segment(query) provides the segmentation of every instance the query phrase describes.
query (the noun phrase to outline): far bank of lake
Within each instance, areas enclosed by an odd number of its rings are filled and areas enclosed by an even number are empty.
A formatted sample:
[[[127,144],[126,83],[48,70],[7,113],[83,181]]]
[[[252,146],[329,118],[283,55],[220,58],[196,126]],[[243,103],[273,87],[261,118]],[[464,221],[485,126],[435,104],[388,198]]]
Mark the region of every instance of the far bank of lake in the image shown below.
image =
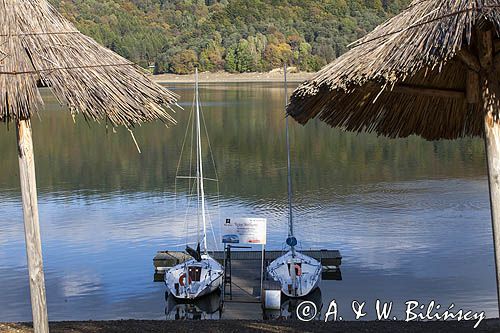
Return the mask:
[[[202,83],[236,83],[281,82],[284,80],[283,74],[283,70],[278,69],[268,72],[231,73],[227,72],[203,72],[199,74],[199,81]],[[153,80],[159,83],[194,83],[195,79],[193,74],[182,75],[178,74],[161,74],[152,76]],[[313,77],[314,73],[304,72],[292,73],[289,71],[287,75],[288,82],[292,82],[299,83],[307,80]]]

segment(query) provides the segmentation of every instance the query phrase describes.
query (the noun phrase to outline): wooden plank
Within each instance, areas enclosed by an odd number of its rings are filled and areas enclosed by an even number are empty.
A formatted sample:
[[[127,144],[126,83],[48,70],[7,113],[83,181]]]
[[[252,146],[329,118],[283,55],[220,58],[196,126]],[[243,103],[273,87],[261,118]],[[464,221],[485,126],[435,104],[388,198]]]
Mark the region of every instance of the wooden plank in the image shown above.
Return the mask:
[[[232,297],[226,296],[224,301],[230,301],[231,303],[226,304],[225,307],[233,307],[233,303],[254,303],[260,306],[260,302],[259,298],[260,294],[261,268],[261,262],[259,259],[253,260],[237,260],[231,259],[231,278],[232,288],[226,285],[226,293],[232,290]]]
[[[485,136],[488,167],[491,213],[496,265],[497,288],[500,309],[500,223],[500,124],[498,120],[498,94],[495,98],[497,103],[487,103],[486,107],[487,109],[485,120]],[[483,88],[483,97],[489,93],[485,92],[488,88]]]
[[[341,271],[338,267],[334,266],[325,266],[323,267],[322,276],[322,280],[332,280],[341,281],[342,279],[342,275]]]
[[[396,93],[401,93],[413,95],[422,95],[430,97],[448,98],[455,99],[464,99],[466,96],[464,91],[447,89],[432,88],[428,87],[408,85],[401,84],[396,86],[390,91]]]
[[[495,69],[497,73],[498,76],[500,73],[500,53],[496,55],[495,55],[494,59],[494,63]]]
[[[461,62],[465,64],[468,68],[468,69],[473,71],[478,72],[480,71],[481,67],[480,63],[477,57],[469,52],[468,50],[464,49],[462,49],[457,55],[457,56]]]
[[[224,307],[223,318],[226,320],[241,320],[241,318],[252,320],[262,320],[262,311],[260,302],[254,302],[250,303],[244,302],[239,302],[224,301]]]
[[[160,251],[153,259],[155,267],[171,267],[190,259],[191,257],[183,252],[177,251]],[[342,258],[339,250],[307,250],[301,252],[321,262],[325,266],[340,266]],[[231,255],[232,260],[259,260],[261,257],[261,251],[236,251],[232,250]],[[265,261],[273,261],[284,253],[281,251],[265,251]],[[222,250],[209,253],[213,258],[223,264],[225,254]]]
[[[500,52],[500,41],[499,39],[495,39],[494,42],[494,49],[496,54]]]
[[[479,79],[479,75],[476,71],[468,70],[467,75],[466,92],[467,102],[470,104],[477,104],[480,100]]]
[[[486,31],[478,31],[478,56],[480,64],[482,69],[490,70],[493,66],[494,53],[493,52],[493,45],[492,30]]]
[[[263,284],[263,289],[268,290],[281,290],[281,285],[279,282],[272,280],[265,280]]]
[[[38,209],[34,157],[31,125],[29,120],[22,120],[17,122],[17,138],[20,179],[23,207],[26,246],[32,311],[34,329],[35,333],[45,333],[49,332],[44,275]]]
[[[493,51],[492,34],[490,30],[486,32],[479,32],[478,52],[483,69],[481,76],[481,86],[483,105],[486,153],[487,159],[490,198],[491,214],[495,260],[497,289],[497,302],[500,309],[500,116],[500,83],[493,66]]]

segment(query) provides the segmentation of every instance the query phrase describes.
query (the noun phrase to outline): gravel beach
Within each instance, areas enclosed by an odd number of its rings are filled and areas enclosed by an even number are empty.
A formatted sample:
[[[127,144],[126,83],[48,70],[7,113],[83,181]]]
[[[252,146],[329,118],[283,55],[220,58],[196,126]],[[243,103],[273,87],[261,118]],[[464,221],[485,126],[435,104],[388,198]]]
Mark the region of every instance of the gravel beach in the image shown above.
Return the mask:
[[[349,322],[330,322],[326,323],[321,321],[306,322],[294,321],[256,321],[234,320],[204,321],[156,321],[134,320],[108,321],[66,322],[50,322],[51,333],[79,332],[84,333],[109,332],[113,333],[138,332],[218,332],[285,332],[290,333],[295,332],[299,333],[312,332],[394,332],[403,333],[426,332],[451,332],[455,333],[470,332],[500,332],[500,320],[496,319],[485,320],[476,330],[473,322],[412,322],[408,323],[399,321],[395,322],[389,321],[383,322],[371,321]],[[33,333],[30,323],[0,323],[0,333]]]
[[[217,73],[205,72],[199,73],[199,83],[237,83],[260,82],[283,82],[283,70],[278,69],[270,72],[257,73],[259,72],[251,73],[236,73],[236,74],[225,72],[215,72]],[[158,83],[191,83],[195,81],[195,77],[194,74],[183,75],[171,74],[152,75],[151,78]],[[287,75],[288,82],[302,82],[313,77],[314,73],[303,72],[295,73],[289,73]]]

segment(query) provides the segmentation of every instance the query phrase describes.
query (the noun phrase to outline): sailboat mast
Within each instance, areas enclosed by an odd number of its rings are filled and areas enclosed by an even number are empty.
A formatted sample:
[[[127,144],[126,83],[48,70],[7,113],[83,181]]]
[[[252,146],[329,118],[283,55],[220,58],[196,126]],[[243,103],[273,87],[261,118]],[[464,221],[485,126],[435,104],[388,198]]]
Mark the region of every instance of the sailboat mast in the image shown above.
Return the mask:
[[[200,173],[200,155],[199,151],[201,147],[198,142],[198,131],[197,129],[196,140],[196,174],[197,196],[197,243],[200,244],[200,219],[201,221],[200,214]],[[197,67],[195,70],[195,107],[198,108],[198,78]],[[196,124],[196,128],[198,128],[198,117],[196,114],[195,120]]]
[[[287,168],[288,190],[288,208],[289,212],[288,221],[289,226],[288,237],[293,237],[294,234],[293,229],[293,223],[292,200],[292,189],[291,166],[290,149],[289,126],[289,118],[286,114],[286,135],[287,157]],[[287,65],[285,62],[284,69],[284,81],[285,103],[285,108],[288,103],[287,75]],[[293,250],[295,246],[291,246]]]
[[[204,253],[208,252],[207,251],[207,240],[206,223],[205,200],[203,170],[202,156],[201,135],[200,115],[199,98],[198,70],[196,67],[195,71],[196,107],[196,120],[197,142],[197,166],[198,200],[202,199],[201,200],[201,216],[203,228],[203,237]],[[199,206],[198,208],[198,218],[200,213]]]

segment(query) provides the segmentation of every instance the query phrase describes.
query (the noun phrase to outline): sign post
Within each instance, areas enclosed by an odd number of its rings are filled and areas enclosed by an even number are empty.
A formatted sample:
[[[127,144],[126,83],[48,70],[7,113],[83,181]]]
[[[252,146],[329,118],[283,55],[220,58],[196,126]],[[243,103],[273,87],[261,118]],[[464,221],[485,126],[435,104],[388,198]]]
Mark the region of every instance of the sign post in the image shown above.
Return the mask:
[[[263,278],[264,272],[264,262],[265,250],[265,246],[266,245],[262,244],[261,262],[261,266],[260,287],[260,297],[262,300],[263,292],[263,282],[264,276]]]
[[[228,217],[222,227],[222,242],[226,244],[242,244],[265,245],[267,240],[267,219],[263,218],[241,218],[229,219]]]
[[[263,218],[236,218],[234,219],[226,219],[222,227],[222,243],[226,244],[242,244],[261,245],[261,272],[260,283],[261,297],[262,295],[263,281],[264,267],[265,245],[267,241],[267,219]]]

